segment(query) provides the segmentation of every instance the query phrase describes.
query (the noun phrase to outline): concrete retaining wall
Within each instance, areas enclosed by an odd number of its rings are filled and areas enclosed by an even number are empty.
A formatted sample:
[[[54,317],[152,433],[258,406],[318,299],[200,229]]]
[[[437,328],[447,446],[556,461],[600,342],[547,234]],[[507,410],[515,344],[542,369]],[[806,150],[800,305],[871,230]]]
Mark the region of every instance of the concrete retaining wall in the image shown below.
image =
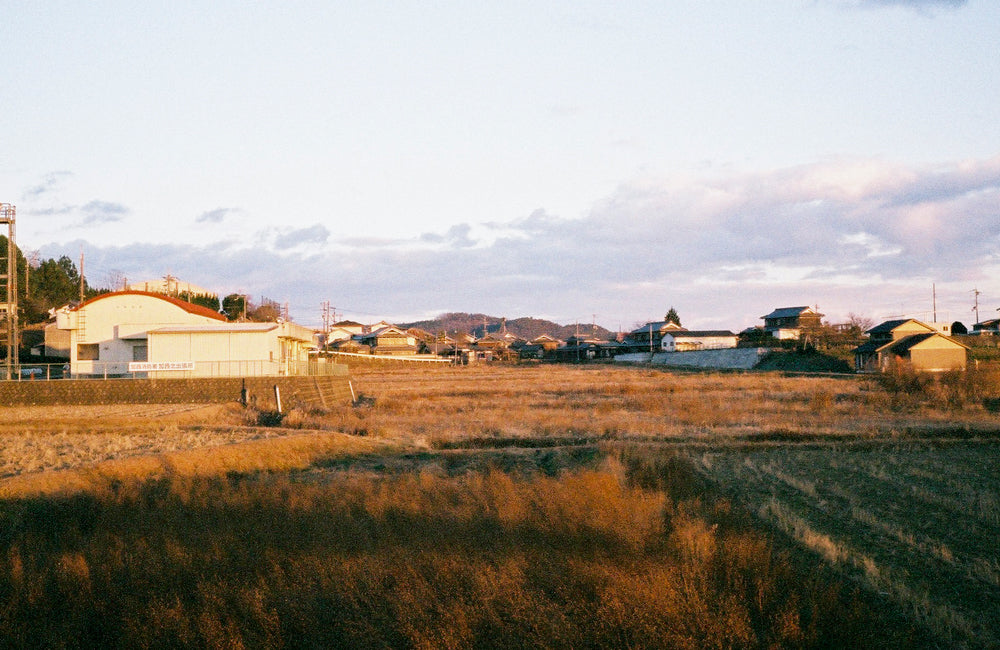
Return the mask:
[[[349,405],[354,397],[347,367],[343,366],[343,372],[334,375],[278,377],[230,377],[208,378],[73,380],[0,382],[0,405],[50,405],[203,403],[221,403],[239,400],[245,387],[249,401],[264,409],[275,409],[274,386],[278,386],[284,410],[297,405],[324,408]]]
[[[730,348],[721,349],[666,353],[632,353],[615,356],[615,361],[638,363],[646,363],[674,367],[689,367],[727,369],[751,369],[770,353],[767,348]]]

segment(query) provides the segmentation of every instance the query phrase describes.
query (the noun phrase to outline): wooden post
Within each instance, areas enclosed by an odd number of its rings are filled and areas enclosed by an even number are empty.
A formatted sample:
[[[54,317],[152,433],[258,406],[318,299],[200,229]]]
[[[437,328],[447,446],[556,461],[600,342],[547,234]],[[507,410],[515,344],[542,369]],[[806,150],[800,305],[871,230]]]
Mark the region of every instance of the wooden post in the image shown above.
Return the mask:
[[[282,406],[281,402],[280,389],[278,385],[274,385],[274,390],[276,405],[277,412],[280,413],[282,412]]]

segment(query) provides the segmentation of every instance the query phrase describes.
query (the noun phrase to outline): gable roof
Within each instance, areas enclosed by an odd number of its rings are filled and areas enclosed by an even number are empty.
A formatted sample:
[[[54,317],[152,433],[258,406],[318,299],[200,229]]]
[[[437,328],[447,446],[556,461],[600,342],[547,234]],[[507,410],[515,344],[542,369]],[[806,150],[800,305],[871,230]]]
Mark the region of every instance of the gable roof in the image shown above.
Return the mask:
[[[126,290],[98,295],[81,303],[71,310],[76,311],[105,299],[112,297],[133,295],[136,296],[143,296],[165,301],[179,307],[189,313],[196,315],[215,319],[224,322],[228,322],[228,320],[224,315],[206,307],[187,302],[167,295],[151,292],[131,290]]]
[[[678,325],[672,321],[658,321],[656,322],[650,322],[629,332],[630,335],[637,334],[648,334],[651,327],[654,332],[671,332],[669,333],[687,331],[686,329]]]
[[[807,306],[798,306],[796,307],[789,307],[777,308],[770,313],[760,318],[765,319],[786,318],[799,316],[807,312],[812,313],[820,317],[824,316],[824,314],[819,314]]]
[[[935,332],[934,328],[918,320],[917,319],[906,319],[898,319],[886,321],[866,331],[867,334],[879,334],[890,333],[902,325],[912,322],[925,328],[930,332]]]
[[[389,325],[372,331],[362,337],[362,338],[366,340],[371,338],[375,338],[392,333],[394,333],[405,336],[413,336],[413,335],[395,326]]]

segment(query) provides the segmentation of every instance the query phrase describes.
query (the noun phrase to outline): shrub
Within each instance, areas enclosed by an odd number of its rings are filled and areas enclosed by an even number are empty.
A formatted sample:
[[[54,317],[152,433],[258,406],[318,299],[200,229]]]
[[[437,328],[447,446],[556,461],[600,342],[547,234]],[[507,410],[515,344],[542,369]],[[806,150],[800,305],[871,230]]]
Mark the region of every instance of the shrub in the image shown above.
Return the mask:
[[[878,376],[878,383],[890,395],[892,406],[897,409],[925,405],[945,406],[952,409],[960,409],[972,404],[981,403],[988,408],[989,400],[1000,395],[1000,371],[992,368],[983,369],[973,366],[965,370],[955,370],[937,373],[918,372],[905,362],[896,362]]]

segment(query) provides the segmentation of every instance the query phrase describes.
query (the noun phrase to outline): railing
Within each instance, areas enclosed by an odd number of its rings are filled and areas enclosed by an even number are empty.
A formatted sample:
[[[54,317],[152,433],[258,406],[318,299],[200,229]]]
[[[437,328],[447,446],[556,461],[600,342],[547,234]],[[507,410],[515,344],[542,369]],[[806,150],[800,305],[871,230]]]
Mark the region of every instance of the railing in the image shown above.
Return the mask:
[[[161,370],[137,372],[130,371],[128,362],[81,361],[73,369],[68,363],[42,364],[23,364],[6,376],[0,373],[0,381],[42,381],[64,379],[172,378],[206,377],[319,376],[340,375],[346,373],[346,367],[335,362],[317,361],[292,361],[276,362],[256,361],[198,361],[183,370]]]
[[[334,351],[325,353],[332,359],[339,357],[350,358],[361,360],[396,362],[432,363],[455,364],[455,356],[444,357],[426,354],[412,355],[383,355],[363,353],[356,353],[338,352]]]

